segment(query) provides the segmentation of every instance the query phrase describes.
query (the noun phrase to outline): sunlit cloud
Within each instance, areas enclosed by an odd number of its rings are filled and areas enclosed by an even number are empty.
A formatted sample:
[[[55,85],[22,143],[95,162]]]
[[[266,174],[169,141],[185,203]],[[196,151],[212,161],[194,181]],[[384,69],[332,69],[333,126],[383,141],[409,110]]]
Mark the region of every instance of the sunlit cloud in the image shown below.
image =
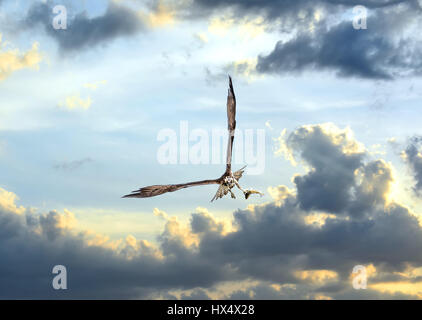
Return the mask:
[[[248,58],[250,59],[241,59],[233,62],[227,65],[226,68],[230,73],[239,77],[242,77],[250,81],[254,80],[257,76],[260,76],[256,73],[256,69],[257,59],[253,58],[252,59]]]
[[[23,206],[19,206],[19,207],[15,204],[18,199],[17,195],[14,193],[6,190],[0,187],[0,207],[4,210],[12,212],[16,214],[21,214],[25,212],[25,208]]]
[[[76,92],[71,94],[59,102],[57,106],[70,110],[87,110],[92,106],[93,100],[90,94],[86,93],[84,97],[80,92]],[[89,82],[83,84],[83,89],[88,89],[84,91],[95,91],[101,86],[107,84],[107,80],[99,80],[101,81]]]
[[[409,281],[401,281],[399,282],[385,282],[373,284],[368,285],[370,288],[378,291],[384,293],[400,293],[417,296],[420,299],[422,299],[422,281],[415,281],[417,282]]]
[[[59,106],[70,110],[81,109],[85,109],[83,110],[89,109],[93,102],[90,96],[83,98],[78,94],[77,94],[66,97],[63,101],[59,102]]]
[[[200,32],[199,33],[195,33],[194,36],[200,41],[204,44],[209,42],[209,39],[207,35],[205,34],[207,33]]]
[[[395,66],[415,76],[420,65],[412,45],[418,38],[405,39],[401,51],[389,40],[400,40],[401,27],[416,22],[405,2],[394,20],[380,13],[378,21],[371,20],[372,31],[356,33],[340,14],[349,5],[333,6],[331,1],[290,1],[290,7],[264,0],[259,6],[253,1],[155,1],[111,0],[71,13],[67,35],[51,28],[51,2],[35,2],[24,15],[27,29],[17,30],[13,44],[0,41],[0,79],[2,84],[0,162],[7,169],[2,176],[0,192],[0,259],[7,262],[1,269],[7,290],[0,291],[0,298],[54,298],[54,292],[45,290],[45,275],[56,262],[68,266],[72,276],[71,298],[224,299],[336,299],[421,298],[422,236],[420,206],[410,189],[418,187],[422,148],[414,143],[398,157],[405,146],[400,142],[418,131],[417,103],[421,84],[416,76],[408,84],[399,79],[389,86],[386,99],[399,108],[373,110],[367,98],[372,95],[372,80],[384,74],[394,76]],[[172,126],[177,119],[193,119],[195,126],[207,128],[224,123],[227,74],[232,75],[238,101],[238,124],[240,129],[264,124],[273,139],[273,151],[267,159],[268,169],[262,176],[245,176],[249,183],[267,191],[262,201],[238,199],[209,204],[204,189],[181,194],[130,202],[120,198],[121,191],[134,185],[183,181],[185,169],[155,166],[155,130]],[[365,265],[368,277],[368,290],[353,290],[353,266]],[[22,291],[17,277],[8,277],[10,270],[26,276],[28,290]],[[48,68],[44,68],[43,48],[52,52]],[[384,144],[388,136],[396,137],[387,144],[395,148],[392,153]],[[192,167],[198,178],[206,167]],[[2,153],[2,140],[7,141],[7,149]],[[364,84],[355,77],[366,77]],[[324,30],[327,22],[335,24]],[[33,39],[41,40],[42,48]]]
[[[253,39],[259,36],[264,33],[267,27],[266,23],[263,17],[248,17],[241,19],[236,18],[229,14],[219,16],[221,15],[211,17],[209,21],[208,30],[211,34],[223,37],[227,35],[230,32],[235,32],[235,34],[241,38],[246,39]]]
[[[155,28],[168,26],[173,25],[176,21],[176,12],[174,8],[172,8],[170,4],[163,1],[159,1],[156,8],[152,11],[147,13],[143,11],[139,11],[139,15],[142,21],[146,22],[147,25],[151,28]]]
[[[8,44],[2,45],[2,37],[0,33],[0,80],[4,80],[16,71],[29,68],[29,69],[38,70],[43,57],[39,50],[39,42],[34,42],[32,46],[28,51],[22,52],[18,49],[9,48],[11,47]]]
[[[85,82],[84,87],[89,89],[96,90],[100,85],[104,85],[108,82],[106,80],[103,80],[99,81],[91,83],[86,83]]]
[[[323,284],[330,281],[336,280],[338,277],[338,273],[332,270],[302,270],[300,271],[296,271],[295,274],[299,279],[312,281],[312,283]]]

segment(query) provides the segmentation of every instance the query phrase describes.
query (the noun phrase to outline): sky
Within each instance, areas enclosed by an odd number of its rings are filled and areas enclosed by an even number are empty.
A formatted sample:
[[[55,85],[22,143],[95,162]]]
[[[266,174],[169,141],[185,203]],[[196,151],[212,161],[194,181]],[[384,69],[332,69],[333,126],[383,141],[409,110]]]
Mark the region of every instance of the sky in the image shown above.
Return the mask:
[[[420,121],[422,90],[421,0],[175,0],[75,0],[0,0],[0,298],[53,299],[416,299],[422,298],[422,137]],[[247,201],[237,189],[235,199],[228,197],[210,202],[217,189],[216,185],[196,187],[145,199],[122,199],[123,195],[146,185],[188,182],[219,177],[224,172],[227,122],[226,105],[228,74],[232,77],[237,103],[233,170],[248,166],[239,184],[265,192],[263,197],[253,195]],[[66,266],[68,277],[66,291],[52,288],[54,265]],[[354,266],[366,267],[367,289],[354,289]]]

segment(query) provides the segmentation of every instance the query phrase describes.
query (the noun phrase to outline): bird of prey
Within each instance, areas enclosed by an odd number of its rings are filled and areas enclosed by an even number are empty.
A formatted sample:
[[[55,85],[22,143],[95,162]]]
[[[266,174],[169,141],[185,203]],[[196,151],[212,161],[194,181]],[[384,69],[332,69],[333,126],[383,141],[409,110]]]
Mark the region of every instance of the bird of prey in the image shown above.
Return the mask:
[[[123,198],[145,198],[157,196],[169,192],[173,192],[184,188],[203,185],[218,184],[219,187],[211,202],[223,197],[229,193],[232,198],[236,198],[232,190],[235,186],[242,191],[247,200],[251,194],[258,194],[262,196],[264,194],[256,190],[248,189],[244,190],[239,184],[239,180],[243,174],[246,166],[237,171],[232,172],[231,168],[232,152],[236,123],[235,117],[236,115],[236,100],[231,77],[229,75],[229,84],[227,102],[228,135],[228,137],[226,164],[226,169],[222,176],[216,179],[204,180],[179,184],[155,185],[144,187],[134,191],[130,194],[123,196]]]

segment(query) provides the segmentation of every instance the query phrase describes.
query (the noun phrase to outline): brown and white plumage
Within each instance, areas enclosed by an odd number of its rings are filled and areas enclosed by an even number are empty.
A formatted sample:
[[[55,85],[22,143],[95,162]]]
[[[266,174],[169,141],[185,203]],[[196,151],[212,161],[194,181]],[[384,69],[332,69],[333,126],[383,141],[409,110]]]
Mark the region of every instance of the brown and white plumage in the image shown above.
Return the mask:
[[[205,180],[192,182],[181,184],[157,185],[147,186],[134,191],[130,194],[123,196],[125,198],[132,197],[141,198],[152,197],[163,194],[169,192],[173,192],[184,188],[202,185],[219,184],[219,179],[212,180]]]
[[[236,185],[244,194],[246,199],[253,193],[259,193],[258,191],[250,190],[243,190],[238,183],[238,181],[243,175],[245,167],[233,173],[231,170],[232,152],[236,125],[236,100],[231,77],[229,75],[229,84],[227,100],[228,138],[226,165],[226,170],[222,176],[216,179],[196,181],[180,184],[155,185],[144,187],[134,191],[130,194],[123,196],[123,198],[145,198],[157,196],[165,193],[172,192],[185,188],[196,186],[214,184],[220,184],[217,192],[211,201],[221,198],[230,192],[232,198],[235,198],[235,194],[230,190]]]
[[[211,202],[213,202],[213,201],[223,197],[229,193],[230,191],[232,199],[233,198],[235,198],[234,194],[231,192],[231,188],[227,184],[221,183],[216,193],[212,199]],[[242,176],[244,171],[244,168],[247,166],[244,166],[244,167],[237,171],[233,173],[233,177],[238,181]]]
[[[231,172],[231,165],[233,145],[236,126],[236,119],[235,121],[236,113],[236,98],[235,96],[231,78],[229,75],[229,84],[227,100],[227,108],[228,130],[228,144],[227,149],[226,168],[226,172]]]

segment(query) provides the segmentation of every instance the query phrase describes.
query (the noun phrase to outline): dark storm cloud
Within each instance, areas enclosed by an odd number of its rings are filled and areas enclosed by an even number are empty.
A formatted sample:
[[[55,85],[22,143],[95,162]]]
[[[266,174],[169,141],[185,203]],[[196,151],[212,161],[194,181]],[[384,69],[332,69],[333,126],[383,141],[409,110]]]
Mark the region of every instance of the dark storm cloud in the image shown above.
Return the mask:
[[[416,219],[404,208],[398,205],[391,205],[386,210],[372,212],[371,217],[357,221],[342,219],[328,219],[324,225],[319,227],[305,223],[304,218],[307,213],[301,210],[295,203],[295,198],[292,194],[281,206],[267,205],[250,210],[239,211],[235,213],[235,224],[239,230],[226,236],[217,235],[212,222],[200,224],[211,226],[207,232],[202,229],[200,251],[203,256],[212,256],[220,265],[229,264],[235,267],[244,278],[259,280],[264,282],[284,284],[294,284],[296,288],[279,293],[272,298],[296,299],[313,298],[321,294],[336,298],[352,297],[357,298],[412,298],[405,295],[392,295],[375,292],[356,292],[352,289],[349,277],[354,265],[373,263],[381,274],[385,270],[391,272],[400,270],[404,271],[409,265],[422,266],[422,256],[419,249],[422,244],[422,231]],[[338,273],[338,278],[328,281],[329,286],[298,279],[294,273],[299,270],[333,270]],[[271,298],[261,293],[253,292],[255,298]],[[233,294],[230,298],[240,298],[240,295]],[[201,219],[213,219],[203,214]],[[369,283],[375,282],[376,277],[369,279]]]
[[[0,254],[2,261],[8,262],[0,264],[0,298],[126,298],[147,297],[152,294],[156,294],[158,290],[173,288],[189,288],[197,286],[209,287],[217,280],[224,280],[230,273],[226,266],[219,267],[205,259],[196,259],[193,252],[179,243],[179,239],[172,239],[168,232],[163,232],[162,245],[172,249],[172,253],[167,255],[162,259],[155,255],[151,248],[140,243],[140,248],[135,249],[128,245],[120,252],[99,246],[88,246],[85,233],[72,233],[64,224],[66,216],[55,211],[42,215],[38,215],[27,212],[26,215],[19,215],[4,207],[0,207]],[[69,290],[61,291],[53,290],[51,284],[53,277],[51,270],[57,264],[65,265],[71,277],[68,281]]]
[[[219,13],[223,10],[229,8],[234,8],[236,12],[236,17],[253,14],[264,14],[267,19],[275,19],[281,16],[296,15],[300,9],[301,10],[308,15],[313,12],[315,8],[311,0],[290,0],[284,1],[272,0],[268,1],[252,0],[247,1],[237,0],[219,0],[215,1],[209,0],[195,0],[194,13],[200,16],[204,15],[204,13],[211,14],[217,11]]]
[[[418,29],[413,27],[420,23],[419,17],[422,12],[419,3],[415,1],[405,1],[400,7],[393,3],[388,8],[370,10],[367,22],[367,29],[361,30],[354,30],[351,21],[345,21],[329,27],[323,21],[317,26],[312,34],[304,32],[298,33],[297,37],[286,43],[279,42],[273,52],[266,56],[260,56],[256,70],[263,72],[300,72],[304,70],[332,71],[341,77],[352,77],[387,80],[405,76],[420,75],[422,70],[422,62],[421,58],[422,48],[419,42],[412,36],[406,36],[406,34],[413,34]],[[292,49],[301,52],[297,60],[292,55]],[[306,45],[303,41],[307,41]]]
[[[240,211],[235,214],[235,221],[239,228],[238,232],[232,233],[221,239],[204,239],[201,243],[201,251],[213,253],[215,258],[219,257],[236,261],[235,265],[239,268],[239,272],[267,281],[295,282],[292,272],[296,270],[319,269],[336,270],[341,276],[347,277],[354,265],[373,263],[381,268],[389,268],[397,270],[403,270],[408,262],[420,266],[422,262],[422,256],[419,249],[422,244],[422,233],[417,220],[404,208],[398,205],[392,205],[384,211],[373,212],[371,217],[355,221],[328,218],[323,226],[319,227],[305,223],[304,218],[306,214],[297,209],[289,209],[290,205],[281,207],[269,205],[252,212],[248,211]]]
[[[347,132],[334,127],[316,125],[302,127],[290,134],[287,140],[288,145],[311,167],[308,173],[298,177],[302,178],[312,176],[316,173],[321,181],[313,180],[314,185],[301,189],[297,188],[297,194],[288,193],[284,187],[280,187],[282,204],[274,203],[256,207],[250,210],[240,210],[234,213],[234,221],[237,231],[222,237],[212,216],[201,213],[192,215],[191,225],[193,232],[200,234],[200,253],[204,256],[212,256],[220,265],[231,264],[245,277],[270,282],[293,284],[306,288],[301,292],[297,290],[283,298],[316,296],[320,294],[325,294],[335,298],[355,297],[368,298],[415,298],[411,296],[397,294],[391,295],[369,290],[361,294],[351,289],[349,276],[353,266],[360,264],[375,264],[378,274],[372,278],[375,282],[391,280],[385,273],[406,269],[409,265],[422,266],[422,256],[419,249],[422,245],[422,230],[417,219],[407,208],[395,203],[389,203],[387,197],[393,179],[391,169],[383,160],[364,161],[365,153]],[[338,274],[337,285],[325,288],[312,285],[294,276],[296,270],[335,270]],[[315,210],[337,215],[336,218],[327,218],[322,226],[306,223],[306,217]],[[336,197],[343,195],[344,199],[338,204]],[[329,200],[336,202],[337,206],[330,206]],[[330,174],[329,168],[335,172],[334,176]],[[305,209],[303,203],[310,205]],[[331,192],[330,197],[325,194]]]
[[[306,211],[313,210],[327,211],[332,213],[343,214],[352,217],[362,217],[376,207],[383,204],[393,178],[390,168],[382,159],[365,164],[364,160],[367,155],[365,149],[352,138],[349,130],[339,130],[331,125],[327,125],[304,126],[291,133],[285,140],[285,146],[289,153],[297,155],[312,168],[307,174],[295,176],[293,180],[297,189],[297,199],[301,208]]]
[[[422,72],[421,48],[419,44],[405,39],[398,42],[391,38],[383,31],[391,27],[387,23],[383,26],[378,22],[379,30],[372,21],[380,18],[377,16],[368,20],[369,30],[355,30],[350,21],[343,22],[328,29],[318,29],[313,33],[301,33],[290,41],[277,43],[273,51],[269,55],[258,57],[257,71],[263,73],[297,73],[307,70],[334,71],[339,77],[355,77],[371,79],[391,79],[403,75],[418,75]]]
[[[333,11],[344,7],[349,8],[358,5],[363,5],[369,8],[382,8],[396,5],[401,3],[410,2],[415,2],[412,0],[369,0],[364,1],[356,0],[215,0],[195,0],[194,4],[202,10],[216,11],[231,7],[236,9],[237,14],[251,14],[264,13],[268,19],[276,19],[286,15],[296,14],[300,11],[304,14],[314,13],[316,9],[323,7],[328,10]]]
[[[355,265],[373,265],[377,271],[367,282],[402,281],[410,280],[397,273],[422,266],[422,230],[414,213],[400,204],[388,202],[387,195],[392,178],[391,169],[383,160],[365,161],[365,152],[347,130],[341,130],[330,124],[299,127],[286,138],[286,149],[305,161],[309,168],[308,172],[298,177],[307,184],[297,184],[296,193],[280,185],[275,201],[235,212],[233,218],[234,232],[225,232],[226,223],[216,219],[203,209],[193,213],[189,224],[185,225],[162,214],[166,221],[164,229],[158,238],[156,246],[132,238],[117,249],[93,243],[89,235],[72,228],[74,217],[67,211],[63,214],[53,211],[46,214],[38,214],[15,206],[13,196],[0,188],[0,257],[5,263],[0,264],[0,298],[152,298],[156,297],[176,298],[168,290],[192,289],[192,293],[182,293],[182,298],[207,298],[217,285],[229,281],[253,280],[259,283],[247,292],[242,290],[228,295],[229,299],[251,296],[257,298],[372,298],[413,298],[407,295],[382,293],[374,290],[354,290],[351,285],[350,274]],[[66,265],[69,275],[67,291],[54,291],[51,287],[52,267],[58,264]],[[321,282],[305,276],[300,276],[300,271],[328,270],[333,276]],[[319,224],[308,220],[311,214],[330,214]],[[280,291],[268,286],[273,283],[283,286]],[[330,206],[327,192],[336,205]],[[327,170],[332,167],[337,180]]]
[[[305,285],[297,285],[293,288],[288,286],[280,288],[279,290],[267,284],[259,284],[261,285],[254,286],[246,290],[242,290],[236,291],[225,297],[225,299],[244,300],[253,300],[251,299],[268,300],[317,299],[322,299],[329,297],[337,300],[341,300],[345,299],[350,300],[358,300],[367,299],[371,300],[378,299],[398,300],[411,299],[418,299],[418,296],[399,293],[390,294],[386,292],[382,293],[378,291],[370,289],[362,290],[356,290],[352,288],[339,293],[332,297],[325,292],[313,292],[309,286]]]
[[[327,134],[322,126],[315,126],[310,128],[304,127],[300,128],[290,135],[287,141],[288,146],[294,151],[300,153],[301,157],[315,169],[303,176],[297,176],[293,179],[298,191],[298,199],[303,209],[307,210],[311,209],[326,210],[330,212],[341,212],[346,208],[350,199],[350,190],[355,181],[354,176],[354,171],[362,165],[362,161],[364,156],[364,152],[344,153],[343,148],[348,141],[341,133]],[[337,144],[332,137],[343,139],[340,144]]]
[[[345,5],[350,6],[363,5],[372,8],[376,8],[394,5],[405,2],[411,2],[411,0],[341,0],[195,0],[195,3],[207,7],[212,7],[231,6],[235,5],[245,7],[243,8],[248,8],[267,7],[273,9],[279,10],[283,10],[283,7],[288,8],[298,7],[299,8],[306,4],[312,4],[323,3]]]
[[[46,33],[58,43],[60,50],[64,53],[94,47],[100,44],[104,44],[119,37],[134,35],[145,27],[135,12],[122,6],[116,5],[110,2],[108,9],[103,15],[90,18],[85,12],[79,13],[71,17],[68,11],[67,30],[61,29],[57,30],[53,28],[52,22],[54,17],[52,4],[36,3],[30,8],[25,20],[25,25],[30,28],[40,25],[45,29]]]
[[[369,79],[392,79],[402,76],[420,75],[422,71],[422,48],[419,42],[404,34],[415,32],[410,30],[418,21],[422,12],[419,2],[414,0],[370,1],[322,0],[315,1],[307,0],[268,0],[264,1],[254,0],[245,1],[241,0],[196,0],[195,4],[200,8],[198,15],[204,14],[204,12],[221,13],[223,9],[233,9],[232,15],[233,19],[257,15],[262,15],[266,20],[267,29],[272,31],[278,26],[282,32],[294,36],[289,41],[278,41],[273,50],[268,54],[260,54],[256,68],[258,73],[273,74],[281,74],[298,73],[311,70],[318,71],[330,71],[341,77],[353,77]],[[364,30],[355,30],[351,21],[340,17],[349,9],[361,4],[370,11],[367,23],[368,29]],[[314,17],[316,12],[320,12],[320,20],[316,21]],[[333,17],[341,21],[333,25]],[[313,31],[309,31],[312,24]]]
[[[225,15],[229,14],[234,21],[240,21],[245,18],[253,17],[258,15],[264,19],[266,23],[265,27],[269,31],[280,31],[276,29],[279,29],[284,32],[289,33],[295,30],[301,29],[306,26],[313,17],[316,10],[327,7],[325,1],[299,0],[251,0],[247,1],[237,0],[219,0],[215,1],[207,0],[195,0],[187,12],[181,11],[184,18],[205,19],[213,15]],[[339,8],[337,6],[327,5],[333,13]],[[277,20],[276,25],[274,22]]]
[[[410,139],[409,144],[406,149],[403,153],[405,157],[405,161],[407,164],[414,178],[416,183],[415,182],[414,190],[417,195],[422,196],[422,157],[421,153],[422,147],[422,137],[414,137]]]

